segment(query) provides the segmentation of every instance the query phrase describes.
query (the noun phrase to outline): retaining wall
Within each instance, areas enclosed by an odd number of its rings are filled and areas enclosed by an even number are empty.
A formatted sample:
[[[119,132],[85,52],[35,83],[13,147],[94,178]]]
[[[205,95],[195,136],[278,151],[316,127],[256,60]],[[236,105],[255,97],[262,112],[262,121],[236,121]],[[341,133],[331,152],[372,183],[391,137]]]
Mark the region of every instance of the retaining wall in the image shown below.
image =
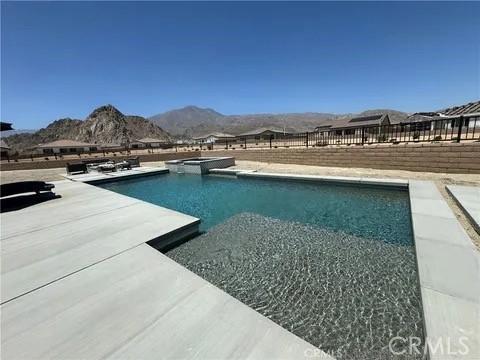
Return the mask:
[[[310,165],[316,166],[347,167],[402,170],[443,173],[475,173],[480,174],[480,142],[473,143],[410,144],[350,146],[277,149],[247,149],[202,151],[202,156],[233,156],[238,160],[245,160],[275,163]]]
[[[65,167],[67,163],[79,163],[77,162],[88,160],[89,157],[79,159],[65,159],[34,161],[25,160],[17,162],[12,161],[8,162],[1,162],[1,171],[18,170],[40,169],[57,168]],[[191,151],[189,152],[170,152],[136,155],[114,156],[108,156],[104,157],[116,161],[120,161],[129,158],[139,157],[141,163],[146,162],[162,161],[193,157],[200,157],[200,151]],[[104,158],[102,156],[95,158]],[[91,159],[95,159],[93,156]]]

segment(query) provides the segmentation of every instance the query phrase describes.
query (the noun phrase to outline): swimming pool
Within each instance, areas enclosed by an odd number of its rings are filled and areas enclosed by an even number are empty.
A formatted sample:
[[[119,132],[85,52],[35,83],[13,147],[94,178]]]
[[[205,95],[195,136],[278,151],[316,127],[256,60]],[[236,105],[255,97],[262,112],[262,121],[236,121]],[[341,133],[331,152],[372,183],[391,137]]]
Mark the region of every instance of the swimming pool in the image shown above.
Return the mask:
[[[365,187],[321,183],[194,175],[169,174],[98,185],[104,188],[201,218],[203,234],[168,252],[168,256],[248,305],[298,336],[341,359],[360,358],[385,358],[389,355],[388,340],[395,336],[423,338],[422,312],[411,226],[408,192],[404,189]]]
[[[141,178],[98,185],[106,189],[185,213],[202,219],[201,230],[205,231],[238,213],[250,212],[285,220],[291,220],[336,230],[340,230],[355,235],[378,239],[389,242],[412,245],[412,236],[409,212],[408,192],[404,189],[378,188],[277,180],[248,179],[214,175],[202,176],[183,174],[167,174],[158,176]]]

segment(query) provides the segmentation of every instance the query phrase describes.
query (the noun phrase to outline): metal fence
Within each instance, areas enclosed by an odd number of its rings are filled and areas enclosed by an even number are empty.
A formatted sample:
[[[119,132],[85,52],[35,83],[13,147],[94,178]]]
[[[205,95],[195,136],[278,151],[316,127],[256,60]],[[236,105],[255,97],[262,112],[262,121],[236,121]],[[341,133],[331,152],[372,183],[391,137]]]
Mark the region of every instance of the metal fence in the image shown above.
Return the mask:
[[[435,142],[446,141],[455,142],[480,140],[480,117],[471,117],[467,118],[459,117],[458,118],[442,119],[428,121],[405,123],[389,125],[368,126],[288,134],[277,133],[270,135],[260,135],[221,141],[214,144],[202,144],[201,149],[240,149],[263,148],[283,148],[314,147],[333,145],[359,145],[387,143],[395,144],[402,143]]]

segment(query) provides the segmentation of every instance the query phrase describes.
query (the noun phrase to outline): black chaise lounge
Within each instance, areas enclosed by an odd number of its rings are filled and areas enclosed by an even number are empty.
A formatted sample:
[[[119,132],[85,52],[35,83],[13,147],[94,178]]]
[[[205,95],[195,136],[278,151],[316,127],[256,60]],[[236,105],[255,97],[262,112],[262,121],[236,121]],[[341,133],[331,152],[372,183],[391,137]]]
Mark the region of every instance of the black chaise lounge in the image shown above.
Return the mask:
[[[18,182],[3,184],[0,187],[0,196],[3,197],[20,194],[32,192],[39,194],[42,192],[51,192],[55,186],[52,184],[46,183],[42,181],[21,181],[23,182]]]
[[[140,162],[139,157],[134,157],[136,158],[129,158],[126,160],[130,165],[130,167],[140,167]]]
[[[67,162],[66,167],[67,174],[73,174],[88,173],[87,163],[68,163]]]

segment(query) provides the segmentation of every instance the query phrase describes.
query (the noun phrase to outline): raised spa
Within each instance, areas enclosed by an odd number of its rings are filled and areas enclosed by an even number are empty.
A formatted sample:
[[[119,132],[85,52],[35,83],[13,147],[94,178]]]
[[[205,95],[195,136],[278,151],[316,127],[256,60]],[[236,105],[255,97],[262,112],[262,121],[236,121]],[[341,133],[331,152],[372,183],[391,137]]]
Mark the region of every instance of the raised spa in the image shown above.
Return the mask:
[[[235,165],[235,159],[232,157],[199,157],[195,158],[191,158],[174,160],[166,161],[165,166],[172,172],[179,173],[202,174],[207,174],[211,169],[226,168]]]

